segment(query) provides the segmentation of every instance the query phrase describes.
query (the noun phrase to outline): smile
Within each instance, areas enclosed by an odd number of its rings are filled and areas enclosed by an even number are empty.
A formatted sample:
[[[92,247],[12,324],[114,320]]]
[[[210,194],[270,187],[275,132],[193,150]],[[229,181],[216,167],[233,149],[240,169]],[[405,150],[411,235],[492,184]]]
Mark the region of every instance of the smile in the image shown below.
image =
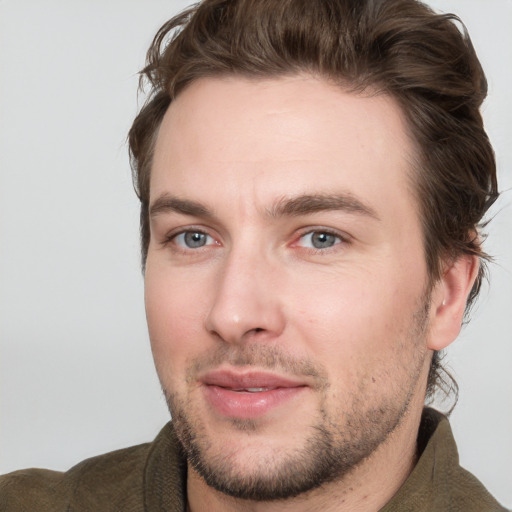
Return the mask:
[[[208,405],[216,415],[227,418],[250,419],[261,417],[272,411],[277,411],[285,406],[292,400],[308,388],[305,382],[266,372],[239,372],[222,370],[207,373],[202,379],[202,390]]]

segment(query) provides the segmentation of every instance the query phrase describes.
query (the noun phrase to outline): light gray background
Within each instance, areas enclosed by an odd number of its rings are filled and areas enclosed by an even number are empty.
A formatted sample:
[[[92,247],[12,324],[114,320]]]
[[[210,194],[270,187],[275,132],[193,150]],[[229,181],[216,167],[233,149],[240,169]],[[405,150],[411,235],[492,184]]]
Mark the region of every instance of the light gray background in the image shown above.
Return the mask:
[[[66,469],[86,457],[152,439],[169,417],[153,369],[144,315],[143,286],[138,257],[138,205],[132,189],[125,142],[126,133],[137,110],[136,92],[137,76],[150,40],[161,24],[186,5],[186,1],[143,0],[0,0],[0,441],[0,473],[24,467]],[[461,397],[452,419],[462,461],[507,507],[512,504],[512,192],[507,192],[497,204],[486,249],[497,258],[491,269],[491,288],[485,289],[472,321],[449,351],[448,360],[461,386]],[[488,130],[496,149],[502,190],[512,189],[512,0],[436,0],[432,6],[459,14],[467,25],[490,81],[490,97],[483,108]]]

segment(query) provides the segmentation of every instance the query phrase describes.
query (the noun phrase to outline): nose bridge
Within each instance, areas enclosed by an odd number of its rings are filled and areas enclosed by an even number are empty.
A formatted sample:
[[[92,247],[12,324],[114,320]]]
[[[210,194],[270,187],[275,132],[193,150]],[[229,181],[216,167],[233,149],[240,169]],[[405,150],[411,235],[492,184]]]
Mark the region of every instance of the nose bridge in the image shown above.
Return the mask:
[[[275,263],[262,246],[247,243],[233,246],[226,257],[216,279],[214,297],[210,311],[206,320],[206,329],[228,342],[234,343],[243,341],[250,333],[266,333],[267,337],[277,336],[284,329],[284,318],[276,279],[279,273]]]

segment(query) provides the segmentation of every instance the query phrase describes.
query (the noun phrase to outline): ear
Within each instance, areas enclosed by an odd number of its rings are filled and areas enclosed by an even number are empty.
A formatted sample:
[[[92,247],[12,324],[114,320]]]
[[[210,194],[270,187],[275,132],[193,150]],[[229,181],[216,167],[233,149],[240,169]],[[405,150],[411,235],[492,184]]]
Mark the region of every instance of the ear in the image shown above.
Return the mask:
[[[462,255],[450,264],[434,287],[431,300],[430,329],[429,333],[428,348],[432,350],[442,350],[454,341],[460,332],[467,300],[477,276],[479,268],[479,257],[472,255]]]

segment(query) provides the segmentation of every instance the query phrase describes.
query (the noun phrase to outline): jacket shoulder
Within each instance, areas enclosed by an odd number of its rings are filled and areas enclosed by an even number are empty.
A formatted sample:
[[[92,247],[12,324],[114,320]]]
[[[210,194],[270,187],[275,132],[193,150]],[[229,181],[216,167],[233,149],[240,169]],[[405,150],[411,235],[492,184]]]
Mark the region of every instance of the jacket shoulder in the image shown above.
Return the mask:
[[[0,512],[26,512],[38,510],[62,510],[61,504],[65,501],[65,491],[62,487],[63,473],[55,471],[40,469],[30,469],[17,471],[0,477]]]
[[[66,512],[91,510],[114,511],[126,510],[133,511],[143,510],[143,483],[145,463],[150,443],[112,452],[85,460],[65,472],[40,469],[31,469],[16,471],[0,477],[0,512],[28,512],[37,511]]]
[[[439,493],[449,497],[447,505],[455,512],[469,512],[473,511],[478,512],[508,512],[489,492],[483,484],[472,473],[459,466],[457,477],[452,479],[448,479],[444,484],[445,487],[444,492]]]

